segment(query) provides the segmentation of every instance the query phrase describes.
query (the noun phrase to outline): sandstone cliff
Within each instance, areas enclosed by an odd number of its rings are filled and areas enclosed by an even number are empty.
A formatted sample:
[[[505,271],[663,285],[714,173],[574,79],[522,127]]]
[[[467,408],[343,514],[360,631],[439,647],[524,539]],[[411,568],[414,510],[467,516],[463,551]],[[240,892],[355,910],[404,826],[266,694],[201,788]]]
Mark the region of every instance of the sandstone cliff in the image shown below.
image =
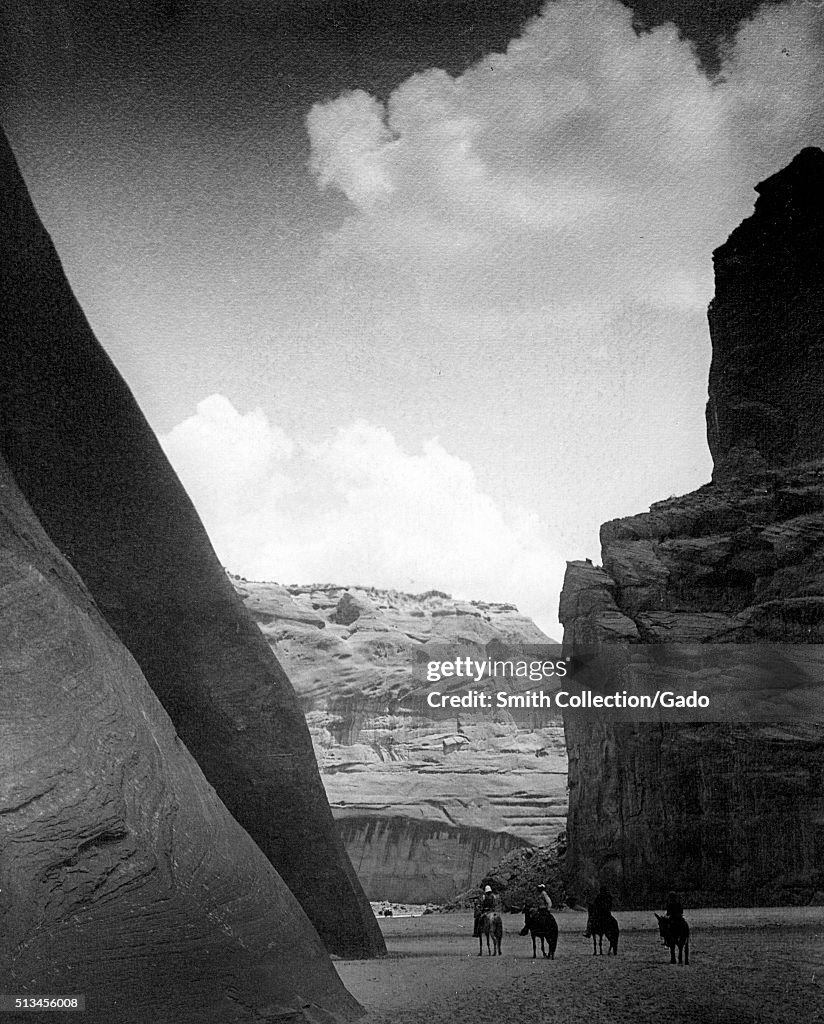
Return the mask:
[[[227,581],[196,513],[125,384],[94,337],[72,293],[51,242],[33,208],[7,143],[0,144],[0,177],[4,209],[0,247],[2,370],[0,374],[0,448],[21,490],[48,534],[83,580],[101,613],[135,658],[180,735],[225,804],[270,859],[304,907],[331,950],[348,955],[370,955],[384,950],[382,937],[338,837],[316,767],[309,734],[289,681]]]
[[[354,1018],[359,1010],[342,986],[310,921],[267,859],[228,812],[183,744],[136,664],[98,612],[80,578],[49,541],[0,458],[0,732],[0,962],[5,993],[86,995],[84,1019],[97,1024],[224,1024],[276,1019],[311,1021]],[[60,1013],[56,1019],[73,1020],[77,1014]]]
[[[689,495],[655,504],[648,513],[605,524],[601,533],[603,568],[571,562],[560,602],[566,645],[735,644],[740,686],[763,670],[763,642],[819,645],[824,637],[824,442],[821,426],[824,388],[824,307],[821,287],[824,244],[824,153],[805,149],[788,167],[760,185],[755,211],[715,254],[717,292],[709,312],[713,354],[707,421],[715,468],[713,483]],[[681,890],[689,904],[824,901],[824,725],[787,714],[774,724],[626,724],[571,717],[566,724],[570,785],[568,885],[581,896],[606,880],[626,903],[661,903],[669,887]],[[803,647],[811,678],[822,679],[818,648]]]
[[[433,711],[423,697],[421,660],[457,646],[477,653],[515,651],[552,642],[512,605],[457,601],[437,592],[419,595],[331,586],[291,587],[235,579],[235,586],[291,678],[307,718],[324,785],[353,865],[370,898],[419,903],[447,900],[479,878],[514,847],[547,843],[566,827],[566,761],[561,724],[544,713]]]

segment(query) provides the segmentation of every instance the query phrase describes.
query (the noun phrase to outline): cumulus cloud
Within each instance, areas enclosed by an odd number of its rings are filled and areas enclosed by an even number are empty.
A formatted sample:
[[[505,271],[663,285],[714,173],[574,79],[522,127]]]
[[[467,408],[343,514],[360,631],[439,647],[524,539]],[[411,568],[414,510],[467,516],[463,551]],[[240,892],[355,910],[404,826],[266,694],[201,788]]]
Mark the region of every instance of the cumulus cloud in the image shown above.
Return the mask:
[[[333,338],[334,372],[371,412],[372,423],[353,422],[311,446],[288,439],[259,412],[240,414],[224,399],[212,397],[163,441],[193,495],[224,563],[245,575],[297,581],[327,580],[411,589],[442,588],[461,596],[512,600],[552,629],[565,556],[597,555],[597,524],[703,482],[710,470],[702,431],[709,349],[704,309],[713,291],[711,252],[752,209],[754,185],[786,164],[802,146],[824,144],[823,8],[800,0],[760,9],[730,43],[717,79],[707,79],[689,43],[670,25],[636,35],[630,11],[615,0],[554,0],[509,46],[454,77],[436,68],[411,76],[383,102],[359,90],[315,104],[306,120],[316,184],[346,196],[350,214],[327,235],[301,289],[307,317],[294,328],[306,349]],[[511,480],[520,491],[519,508],[479,484],[472,465],[491,479]],[[374,421],[404,425],[426,443],[410,451]],[[391,389],[403,394],[396,420]],[[473,465],[453,454],[473,450]],[[430,439],[439,429],[449,444]]]
[[[822,71],[822,10],[803,1],[764,9],[740,29],[716,81],[708,80],[689,45],[670,24],[639,35],[632,28],[632,12],[615,0],[556,0],[501,54],[491,54],[455,79],[439,69],[420,73],[403,82],[383,105],[361,91],[316,105],[307,119],[314,167],[321,185],[343,191],[357,212],[339,233],[342,246],[404,261],[426,249],[428,264],[442,275],[450,259],[464,259],[468,249],[480,268],[493,263],[505,292],[512,287],[514,266],[545,289],[551,280],[553,300],[564,301],[585,287],[592,298],[637,295],[674,309],[706,304],[710,283],[706,255],[747,211],[752,184],[786,163],[801,145],[824,142],[824,75]],[[358,132],[350,130],[355,107],[358,112]]]
[[[384,121],[384,110],[380,103],[362,91],[348,92],[331,104],[317,104],[310,111],[307,122],[312,141],[311,166],[323,187],[333,185],[343,190],[353,202],[368,209],[391,191],[392,185],[386,169],[386,158],[391,149],[392,136]]]
[[[436,438],[425,442],[418,453],[405,451],[387,429],[361,420],[341,428],[318,444],[296,446],[258,410],[241,415],[224,396],[214,395],[199,404],[195,414],[161,438],[162,445],[198,509],[219,556],[227,567],[251,578],[303,583],[325,581],[421,591],[434,588],[446,590],[458,598],[513,601],[557,635],[557,599],[564,563],[553,548],[547,527],[534,512],[508,505],[504,497],[483,492],[469,463],[446,450]]]
[[[188,492],[204,519],[230,524],[273,502],[289,489],[290,481],[283,471],[293,453],[294,446],[284,432],[271,425],[260,408],[241,416],[225,396],[214,394],[198,403],[196,414],[176,426],[160,440],[172,464],[178,466]]]

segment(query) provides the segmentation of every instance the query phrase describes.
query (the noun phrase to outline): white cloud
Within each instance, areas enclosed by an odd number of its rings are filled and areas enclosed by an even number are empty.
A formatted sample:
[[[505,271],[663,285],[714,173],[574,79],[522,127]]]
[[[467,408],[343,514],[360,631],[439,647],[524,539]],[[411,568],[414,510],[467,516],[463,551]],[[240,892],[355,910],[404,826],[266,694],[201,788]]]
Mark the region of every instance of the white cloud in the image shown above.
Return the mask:
[[[711,252],[752,209],[754,184],[785,165],[802,146],[824,144],[823,8],[802,1],[762,8],[732,40],[718,81],[710,82],[672,25],[636,35],[630,11],[615,0],[557,0],[500,54],[491,54],[454,79],[436,68],[410,77],[383,103],[359,90],[314,106],[307,119],[312,168],[321,187],[339,190],[351,203],[350,215],[329,236],[305,284],[303,342],[310,347],[318,336],[334,339],[337,372],[374,421],[411,424],[422,439],[430,422],[442,423],[487,475],[519,482],[522,509],[480,486],[471,465],[434,439],[409,453],[389,431],[360,421],[309,447],[294,445],[258,413],[240,414],[216,396],[165,439],[168,452],[193,494],[222,560],[237,572],[281,580],[359,583],[413,590],[435,587],[466,597],[513,600],[545,624],[554,620],[564,556],[592,554],[597,523],[706,480],[703,416],[709,348],[704,312],[713,288]],[[391,388],[401,391],[407,419],[392,420]]]
[[[360,261],[392,259],[417,271],[426,252],[424,273],[440,278],[445,303],[459,273],[463,293],[483,301],[482,277],[487,266],[500,283],[489,300],[514,287],[513,278],[526,272],[536,288],[560,303],[584,290],[597,302],[633,295],[673,308],[706,304],[711,286],[707,255],[748,211],[753,184],[788,161],[802,145],[824,143],[824,82],[820,9],[802,1],[764,10],[740,29],[718,82],[710,82],[697,64],[693,49],[669,24],[638,36],[632,28],[632,12],[614,0],[562,0],[551,2],[504,54],[489,55],[456,79],[437,69],[409,77],[383,105],[362,92],[317,105],[307,119],[315,169],[323,186],[339,188],[358,211],[341,230],[336,244]],[[351,131],[353,106],[359,111],[359,132]],[[476,270],[464,273],[467,258],[476,261]]]
[[[161,439],[162,445],[196,505],[220,558],[229,569],[252,578],[304,583],[325,581],[419,591],[434,588],[450,591],[457,598],[512,601],[557,634],[556,613],[564,563],[551,544],[547,525],[528,510],[508,507],[504,498],[483,493],[470,464],[447,451],[436,439],[427,441],[418,454],[404,451],[387,429],[361,421],[342,428],[323,442],[299,449],[258,410],[241,416],[226,398],[215,394],[198,405],[198,412]]]
[[[313,141],[311,165],[322,186],[334,185],[339,188],[356,204],[368,208],[391,191],[391,183],[385,169],[386,157],[391,150],[392,136],[384,122],[384,110],[380,103],[361,90],[346,93],[330,104],[316,104],[309,113],[307,123]]]
[[[292,443],[281,430],[271,425],[260,408],[244,415],[239,414],[228,399],[216,393],[198,403],[196,414],[174,427],[161,441],[167,455],[180,474],[190,496],[204,519],[226,524],[230,532],[232,521],[255,514],[258,508],[269,504],[289,489],[290,484],[282,469],[294,452]]]

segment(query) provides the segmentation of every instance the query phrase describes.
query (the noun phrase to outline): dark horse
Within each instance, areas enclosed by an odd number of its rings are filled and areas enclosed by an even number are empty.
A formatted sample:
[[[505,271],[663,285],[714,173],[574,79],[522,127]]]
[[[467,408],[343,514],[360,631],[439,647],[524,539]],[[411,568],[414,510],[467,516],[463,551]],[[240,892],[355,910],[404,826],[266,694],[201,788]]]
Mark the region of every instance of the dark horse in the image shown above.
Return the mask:
[[[589,904],[585,937],[592,937],[593,943],[593,955],[603,954],[602,944],[604,935],[608,940],[608,955],[611,953],[617,955],[618,950],[619,928],[618,922],[611,913],[599,913],[594,904]]]
[[[519,935],[525,935],[531,933],[533,949],[533,958],[537,957],[536,942],[536,937],[540,939],[542,954],[544,958],[554,959],[558,936],[558,927],[555,918],[548,909],[540,909],[532,907],[527,907],[524,912],[525,924]],[[544,942],[546,938],[549,952],[545,951]]]
[[[479,957],[483,952],[483,940],[486,936],[487,951],[489,955],[502,955],[501,944],[503,929],[501,915],[494,911],[487,911],[481,914],[476,926],[476,933],[479,938]],[[492,939],[492,947],[490,950],[490,935]]]
[[[678,964],[689,965],[689,925],[682,917],[672,918],[655,914],[664,945],[669,947],[671,954],[671,963],[676,964],[675,947],[678,946]]]

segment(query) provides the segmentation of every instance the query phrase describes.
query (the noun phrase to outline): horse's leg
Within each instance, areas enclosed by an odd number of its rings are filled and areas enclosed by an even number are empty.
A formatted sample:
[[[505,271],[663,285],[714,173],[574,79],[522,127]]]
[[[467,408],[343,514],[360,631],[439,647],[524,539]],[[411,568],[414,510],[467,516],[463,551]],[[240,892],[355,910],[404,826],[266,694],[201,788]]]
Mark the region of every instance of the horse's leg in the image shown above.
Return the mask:
[[[537,956],[536,936],[533,931],[532,935],[533,955],[534,960]]]
[[[684,944],[684,964],[687,965],[689,964],[689,940],[687,939]]]
[[[597,955],[597,938],[594,932],[593,932],[592,936],[593,946],[593,955]]]
[[[670,945],[671,957],[671,964],[675,964],[676,962],[675,945],[675,941]]]

